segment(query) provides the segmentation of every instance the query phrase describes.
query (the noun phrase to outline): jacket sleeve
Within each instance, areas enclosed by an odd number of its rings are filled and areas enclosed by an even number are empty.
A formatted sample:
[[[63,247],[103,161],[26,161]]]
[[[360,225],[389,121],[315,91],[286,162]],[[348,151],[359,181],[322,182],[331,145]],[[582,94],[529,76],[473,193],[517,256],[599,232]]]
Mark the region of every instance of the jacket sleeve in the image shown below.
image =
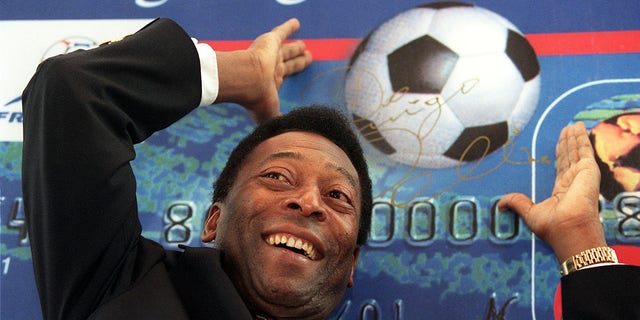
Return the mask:
[[[197,53],[192,40],[175,22],[160,18],[123,40],[93,49],[58,56],[42,62],[23,93],[24,134],[23,155],[23,193],[37,286],[45,319],[85,319],[110,292],[127,255],[135,247],[142,229],[137,216],[136,183],[129,163],[135,156],[133,145],[144,140],[153,133],[170,125],[198,106],[201,98],[200,66]]]
[[[640,267],[629,265],[613,265],[584,269],[570,274],[561,278],[562,306],[563,320],[581,319],[579,320],[594,319],[604,320],[609,319],[640,319]]]

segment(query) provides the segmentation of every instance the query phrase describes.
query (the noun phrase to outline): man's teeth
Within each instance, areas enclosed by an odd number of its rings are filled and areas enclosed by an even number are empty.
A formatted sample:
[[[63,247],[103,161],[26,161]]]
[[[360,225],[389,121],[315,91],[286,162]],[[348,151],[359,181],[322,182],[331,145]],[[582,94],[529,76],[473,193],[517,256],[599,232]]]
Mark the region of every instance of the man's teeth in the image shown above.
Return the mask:
[[[314,260],[317,258],[317,252],[312,244],[302,239],[297,238],[291,235],[279,234],[274,234],[276,235],[271,235],[266,239],[267,243],[273,246],[285,246],[289,248],[300,250],[303,254],[309,258],[309,259]]]

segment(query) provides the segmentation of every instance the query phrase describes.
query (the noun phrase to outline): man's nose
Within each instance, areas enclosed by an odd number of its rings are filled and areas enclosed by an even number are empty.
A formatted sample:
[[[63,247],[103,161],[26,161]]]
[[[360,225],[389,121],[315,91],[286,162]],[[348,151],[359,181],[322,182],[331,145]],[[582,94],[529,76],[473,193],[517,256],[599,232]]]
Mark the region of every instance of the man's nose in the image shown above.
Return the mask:
[[[320,221],[324,221],[326,218],[326,209],[323,207],[322,196],[320,192],[317,188],[307,188],[298,191],[285,200],[286,208],[298,211],[302,215],[316,218]]]

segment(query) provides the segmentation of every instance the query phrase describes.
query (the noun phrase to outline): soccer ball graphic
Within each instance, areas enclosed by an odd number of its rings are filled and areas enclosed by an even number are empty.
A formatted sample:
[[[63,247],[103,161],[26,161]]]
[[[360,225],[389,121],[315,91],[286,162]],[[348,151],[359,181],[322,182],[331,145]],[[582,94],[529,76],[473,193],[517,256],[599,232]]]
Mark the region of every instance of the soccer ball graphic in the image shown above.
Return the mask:
[[[540,69],[536,55],[530,44],[516,27],[504,18],[486,9],[463,3],[433,3],[410,9],[390,19],[371,32],[360,44],[351,58],[345,84],[345,101],[361,134],[378,150],[400,163],[427,168],[444,168],[481,159],[498,149],[520,132],[534,113],[538,100],[540,85]]]

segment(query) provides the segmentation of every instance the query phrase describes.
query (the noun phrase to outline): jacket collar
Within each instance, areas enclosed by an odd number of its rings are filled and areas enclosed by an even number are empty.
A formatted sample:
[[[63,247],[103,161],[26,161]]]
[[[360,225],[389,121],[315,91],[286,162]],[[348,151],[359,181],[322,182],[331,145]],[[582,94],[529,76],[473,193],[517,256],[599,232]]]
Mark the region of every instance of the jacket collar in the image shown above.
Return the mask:
[[[236,290],[232,282],[222,268],[221,261],[223,253],[217,249],[202,247],[191,247],[181,246],[185,251],[177,252],[172,266],[169,266],[172,281],[183,303],[192,319],[254,319]]]

